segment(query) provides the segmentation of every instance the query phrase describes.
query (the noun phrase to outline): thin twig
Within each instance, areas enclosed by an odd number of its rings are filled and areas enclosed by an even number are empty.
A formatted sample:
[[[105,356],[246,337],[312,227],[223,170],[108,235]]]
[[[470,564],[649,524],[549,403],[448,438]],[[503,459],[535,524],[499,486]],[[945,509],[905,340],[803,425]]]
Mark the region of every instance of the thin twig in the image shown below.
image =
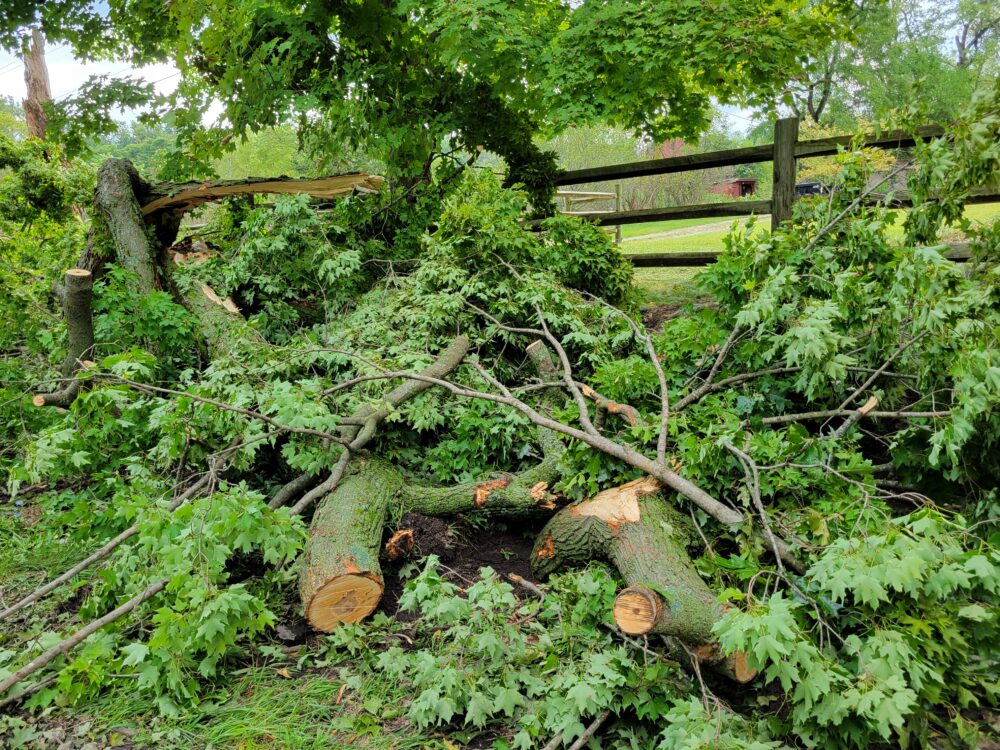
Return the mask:
[[[783,574],[784,569],[778,543],[772,529],[765,509],[760,496],[758,468],[755,461],[746,453],[737,448],[728,440],[723,440],[721,444],[739,460],[746,476],[748,489],[751,499],[759,514],[766,539],[770,545],[775,557],[776,565]]]
[[[4,694],[12,687],[27,677],[43,668],[59,656],[65,654],[92,634],[131,611],[163,590],[171,579],[163,579],[151,585],[145,590],[127,602],[103,616],[91,622],[18,670],[0,683],[0,695]]]
[[[610,710],[606,710],[597,716],[573,744],[569,746],[568,750],[580,750],[607,720],[611,714]]]

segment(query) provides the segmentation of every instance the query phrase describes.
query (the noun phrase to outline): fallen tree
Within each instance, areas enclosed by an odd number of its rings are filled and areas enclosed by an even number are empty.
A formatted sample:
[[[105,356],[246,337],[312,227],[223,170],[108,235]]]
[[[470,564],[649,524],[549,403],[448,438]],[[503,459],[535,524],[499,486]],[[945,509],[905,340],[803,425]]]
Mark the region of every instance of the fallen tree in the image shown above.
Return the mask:
[[[185,305],[209,356],[172,369],[109,343],[96,317],[97,350],[118,355],[67,379],[87,389],[77,409],[31,410],[50,424],[36,448],[48,481],[102,471],[91,508],[108,537],[90,534],[89,556],[0,613],[7,619],[101,564],[79,631],[120,646],[103,666],[119,675],[145,654],[141,668],[209,674],[229,648],[256,635],[272,620],[258,585],[291,561],[304,541],[297,605],[321,632],[366,618],[381,603],[391,560],[411,553],[414,535],[396,521],[406,511],[447,518],[481,514],[519,528],[523,519],[541,525],[530,560],[546,588],[521,579],[526,599],[506,605],[494,623],[500,644],[513,644],[522,624],[574,620],[571,591],[554,598],[568,568],[604,562],[586,594],[616,626],[615,646],[659,663],[662,635],[674,655],[690,653],[691,670],[678,678],[711,706],[717,681],[696,682],[704,667],[733,679],[775,692],[796,675],[807,675],[810,694],[784,687],[789,724],[812,742],[829,730],[813,708],[829,696],[867,740],[887,736],[849,702],[848,685],[871,685],[866,698],[919,696],[898,711],[921,717],[940,699],[911,681],[898,689],[857,665],[876,663],[884,634],[909,638],[900,613],[979,623],[991,562],[968,544],[976,535],[929,512],[898,522],[890,516],[929,504],[923,477],[988,484],[993,459],[968,440],[968,424],[991,436],[990,410],[968,395],[992,377],[968,351],[990,352],[987,261],[958,276],[933,247],[850,244],[852,256],[842,256],[839,221],[861,221],[865,238],[888,220],[856,200],[865,187],[804,204],[801,225],[762,244],[748,232],[704,277],[720,301],[669,321],[653,336],[636,323],[611,250],[585,226],[555,218],[539,236],[517,226],[524,207],[474,176],[455,192],[414,245],[379,243],[398,195],[313,222],[305,201],[282,201],[205,240],[160,243],[154,224],[133,225],[144,201],[132,186],[134,206],[119,206],[113,254],[152,264],[152,287]],[[8,673],[22,676],[6,698],[19,701],[60,670],[59,686],[78,678],[68,650],[81,641],[71,636],[26,683],[34,651]],[[289,239],[299,236],[321,247],[312,268],[283,271]],[[976,646],[947,655],[964,691],[975,681]],[[250,230],[263,237],[243,275],[219,271],[242,250]],[[929,583],[968,560],[952,601]],[[205,643],[196,624],[209,607],[225,629],[218,642]],[[299,319],[274,300],[308,300],[318,312]],[[100,427],[100,469],[81,439]],[[345,216],[378,216],[356,237]],[[569,722],[602,717],[610,704],[595,704]],[[172,582],[131,608],[120,609],[169,576]],[[917,554],[906,545],[919,545],[920,575],[903,581]],[[619,722],[636,704],[622,703],[612,713]],[[143,624],[109,627],[119,614]],[[106,171],[136,184],[122,165]],[[74,370],[86,348],[72,344]],[[280,288],[282,297],[255,295],[265,288]],[[924,654],[937,671],[946,662]],[[525,640],[545,642],[536,628]]]

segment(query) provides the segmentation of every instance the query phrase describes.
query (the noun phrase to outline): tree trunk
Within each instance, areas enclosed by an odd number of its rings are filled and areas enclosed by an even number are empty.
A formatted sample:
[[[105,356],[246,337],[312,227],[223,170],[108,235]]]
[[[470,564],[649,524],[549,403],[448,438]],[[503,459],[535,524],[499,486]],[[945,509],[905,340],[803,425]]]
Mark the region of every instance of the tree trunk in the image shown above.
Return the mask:
[[[45,60],[44,47],[44,40],[38,27],[31,30],[31,42],[29,47],[25,39],[24,62],[24,77],[27,95],[22,103],[25,115],[28,137],[46,140],[47,116],[43,105],[52,100],[49,78]]]
[[[560,479],[559,462],[565,448],[555,434],[547,430],[538,430],[545,457],[536,465],[518,473],[483,482],[441,487],[407,481],[401,483],[399,504],[405,511],[434,516],[448,516],[480,510],[489,515],[508,517],[536,517],[549,514],[556,509],[560,498],[549,489]]]
[[[79,369],[79,364],[90,356],[94,343],[92,312],[92,298],[93,279],[90,271],[74,268],[66,271],[61,293],[63,304],[63,312],[67,327],[68,337],[67,353],[61,368],[62,373],[69,378]],[[53,393],[34,395],[33,402],[35,406],[53,406],[68,407],[77,396],[80,388],[79,380],[73,379],[63,388]]]
[[[222,181],[181,183],[161,183],[151,187],[144,197],[142,212],[146,217],[165,212],[179,214],[205,203],[218,201],[226,197],[237,195],[272,194],[307,194],[316,199],[333,199],[357,193],[377,193],[384,181],[383,177],[361,173],[347,174],[312,178],[252,178]]]
[[[181,253],[169,248],[164,253],[163,261],[165,270],[176,296],[195,317],[200,337],[204,341],[210,357],[216,359],[234,351],[241,342],[263,343],[263,339],[258,332],[249,326],[240,311],[230,298],[221,299],[213,289],[195,276],[180,282],[175,274],[181,266],[194,266],[211,256],[210,252]]]
[[[447,516],[479,510],[502,516],[528,516],[549,513],[556,508],[557,497],[549,489],[559,478],[558,465],[565,448],[555,433],[542,427],[537,432],[545,456],[539,464],[519,473],[483,482],[441,488],[412,480],[391,464],[373,459],[354,462],[354,472],[325,496],[313,519],[299,588],[307,619],[316,628],[329,633],[338,623],[354,621],[367,616],[377,605],[382,593],[382,578],[378,561],[383,527],[390,513],[420,512],[426,515]],[[388,406],[377,409],[363,404],[351,421],[367,423],[344,425],[340,435],[354,444],[361,442],[388,413]],[[461,335],[421,374],[442,379],[460,363],[468,349],[469,340]],[[387,394],[384,401],[393,408],[432,385],[426,381],[408,380]],[[538,343],[528,349],[529,356],[542,376],[558,372],[545,345]],[[407,548],[399,536],[390,541],[390,556]]]
[[[719,661],[711,629],[723,614],[714,594],[700,577],[685,549],[686,541],[683,531],[688,522],[662,499],[658,482],[647,477],[600,493],[589,500],[565,508],[555,515],[538,535],[531,557],[532,567],[537,576],[545,577],[565,567],[585,564],[594,559],[606,559],[616,567],[628,587],[616,598],[613,615],[620,629],[630,635],[662,634],[675,637],[696,647],[696,655],[711,662]],[[735,667],[725,663],[723,671],[744,683],[753,677],[743,658]]]
[[[358,621],[369,615],[378,606],[384,587],[378,556],[389,503],[398,488],[395,478],[379,471],[362,470],[342,481],[317,509],[305,549],[303,574],[300,580],[300,591],[307,620],[318,630],[329,633],[340,623]]]
[[[539,464],[520,473],[490,481],[445,487],[436,487],[414,481],[386,462],[373,459],[354,462],[354,473],[345,479],[320,504],[313,519],[305,552],[305,567],[300,582],[300,592],[307,620],[318,630],[329,632],[338,624],[362,619],[374,610],[382,595],[382,575],[378,561],[383,529],[390,512],[396,517],[410,511],[439,517],[480,510],[499,516],[521,517],[552,513],[557,498],[547,488],[558,479],[558,463],[563,446],[546,448],[546,456]]]
[[[148,188],[129,161],[122,159],[108,159],[99,167],[95,192],[95,207],[94,226],[78,266],[91,271],[96,278],[100,276],[106,262],[115,262],[131,275],[128,284],[131,294],[144,296],[160,288],[157,277],[156,258],[158,247],[151,239],[149,230],[141,212],[140,203]]]

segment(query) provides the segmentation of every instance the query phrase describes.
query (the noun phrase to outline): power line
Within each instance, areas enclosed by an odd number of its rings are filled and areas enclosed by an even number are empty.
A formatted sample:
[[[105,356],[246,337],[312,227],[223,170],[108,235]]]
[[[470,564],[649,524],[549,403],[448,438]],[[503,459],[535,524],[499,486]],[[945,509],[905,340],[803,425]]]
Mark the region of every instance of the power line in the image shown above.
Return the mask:
[[[82,89],[85,84],[81,85],[54,98],[57,102],[62,101],[69,97],[73,94]],[[177,71],[171,74],[152,82],[143,81],[150,85],[154,86],[162,82],[181,75],[181,71]],[[135,68],[127,67],[107,76],[112,80],[119,80],[119,76],[123,73],[135,71]]]
[[[62,101],[81,89],[87,84],[81,84],[81,85],[53,98],[57,102]],[[129,66],[111,74],[110,78],[113,80],[119,75],[132,69]]]

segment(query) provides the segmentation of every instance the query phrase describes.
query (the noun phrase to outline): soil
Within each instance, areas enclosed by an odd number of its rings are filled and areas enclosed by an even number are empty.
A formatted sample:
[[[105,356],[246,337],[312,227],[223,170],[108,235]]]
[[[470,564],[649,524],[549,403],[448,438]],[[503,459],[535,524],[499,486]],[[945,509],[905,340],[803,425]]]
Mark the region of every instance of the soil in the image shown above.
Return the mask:
[[[530,554],[540,525],[494,523],[490,525],[474,524],[462,517],[446,520],[414,513],[404,515],[397,529],[390,530],[386,536],[387,540],[398,529],[412,529],[414,533],[414,549],[408,561],[418,560],[431,554],[437,555],[447,576],[457,585],[464,587],[478,581],[480,568],[490,567],[504,578],[511,573],[535,582],[530,565]],[[406,581],[399,574],[400,567],[408,560],[395,562],[383,561],[385,590],[378,609],[403,621],[412,619],[411,613],[399,611],[398,603]]]
[[[693,303],[679,304],[647,305],[642,308],[642,319],[645,329],[654,333],[658,333],[666,322],[685,313],[688,307],[697,310],[716,305],[711,301],[698,301]]]

